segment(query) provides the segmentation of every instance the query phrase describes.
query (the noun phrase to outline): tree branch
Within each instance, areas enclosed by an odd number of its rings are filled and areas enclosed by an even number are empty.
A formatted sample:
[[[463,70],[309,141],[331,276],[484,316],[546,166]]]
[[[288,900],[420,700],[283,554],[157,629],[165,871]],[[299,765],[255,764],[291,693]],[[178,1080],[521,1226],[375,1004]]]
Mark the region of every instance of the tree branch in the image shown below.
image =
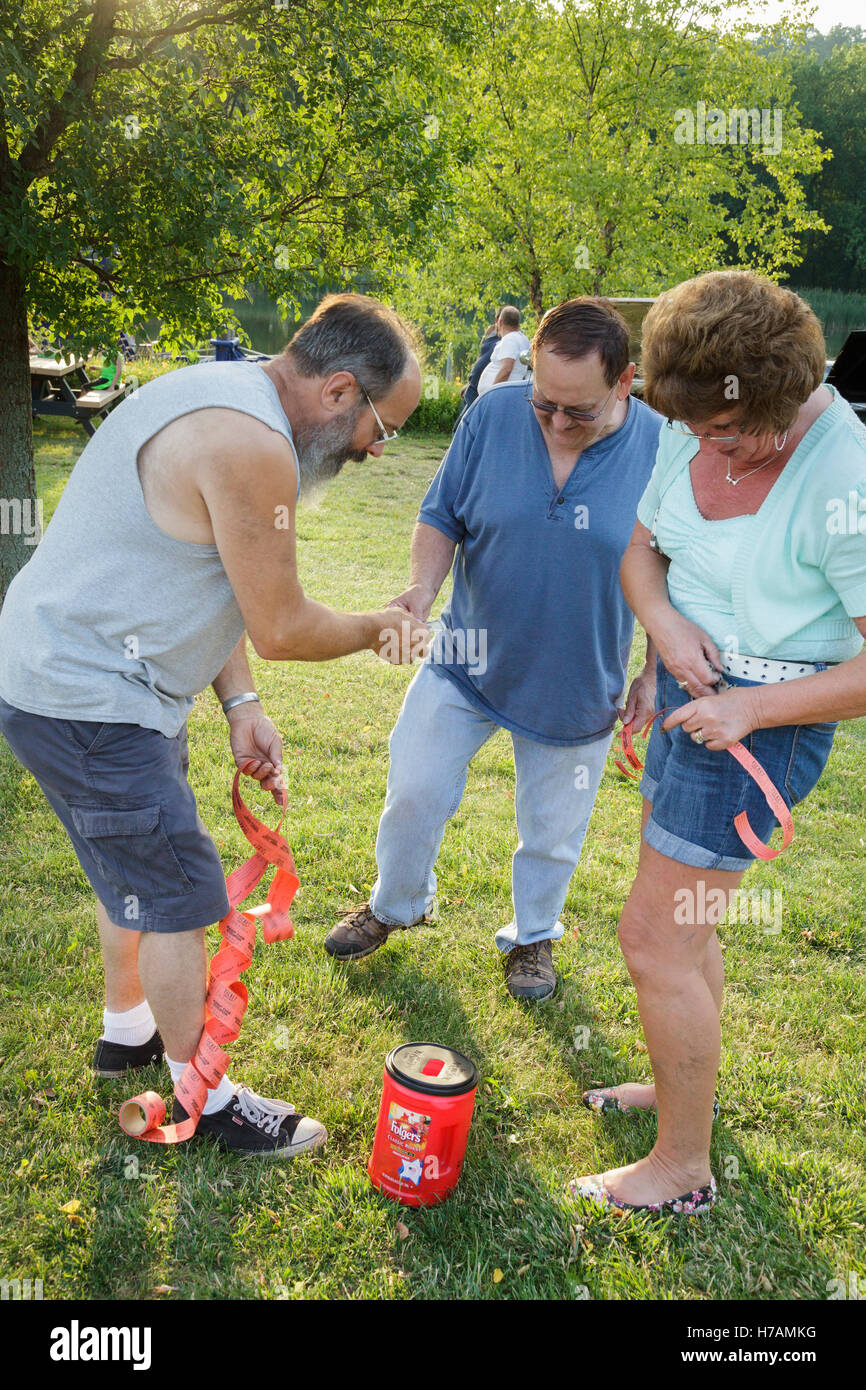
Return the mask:
[[[139,68],[166,39],[193,32],[207,25],[231,24],[246,16],[247,7],[240,6],[224,12],[221,4],[218,11],[200,10],[186,18],[147,35],[133,30],[118,29],[115,36],[139,42],[145,38],[144,46],[133,56],[128,54],[111,58],[105,63],[106,70],[129,70]]]
[[[83,257],[71,257],[72,264],[78,264],[94,272],[98,279],[103,283],[114,293],[118,293],[118,288],[111,272],[106,271],[100,264]]]
[[[5,105],[2,90],[0,90],[0,189],[5,188],[9,182],[13,166],[9,151],[5,117]]]
[[[235,274],[246,268],[244,263],[239,263],[234,266],[219,271],[210,269],[182,276],[178,276],[164,282],[166,288],[172,288],[178,285],[205,279],[216,279]]]
[[[101,61],[112,35],[120,0],[95,0],[91,25],[86,35],[67,88],[61,97],[53,102],[38,122],[32,136],[19,155],[17,162],[20,169],[29,176],[28,183],[45,170],[54,144],[70,123],[76,108],[89,98],[99,74]]]

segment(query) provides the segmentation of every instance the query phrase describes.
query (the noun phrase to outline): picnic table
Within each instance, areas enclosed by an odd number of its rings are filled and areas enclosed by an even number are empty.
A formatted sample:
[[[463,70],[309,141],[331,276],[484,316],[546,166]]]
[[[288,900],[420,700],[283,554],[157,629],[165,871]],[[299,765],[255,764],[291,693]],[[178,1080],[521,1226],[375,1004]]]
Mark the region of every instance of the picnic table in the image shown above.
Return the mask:
[[[125,394],[126,388],[120,381],[124,355],[119,355],[112,378],[105,374],[96,381],[88,375],[85,358],[71,358],[58,359],[33,353],[30,358],[32,409],[34,417],[40,415],[64,416],[76,420],[91,437],[96,432],[92,420],[94,416],[100,416]]]

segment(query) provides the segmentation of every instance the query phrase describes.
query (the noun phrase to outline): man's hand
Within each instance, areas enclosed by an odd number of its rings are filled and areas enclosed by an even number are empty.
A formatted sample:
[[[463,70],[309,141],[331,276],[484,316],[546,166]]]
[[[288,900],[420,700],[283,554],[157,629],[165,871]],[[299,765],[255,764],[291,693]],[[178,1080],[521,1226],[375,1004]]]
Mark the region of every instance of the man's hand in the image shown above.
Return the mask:
[[[377,655],[395,665],[409,664],[426,656],[432,636],[432,630],[424,620],[415,617],[409,610],[395,603],[379,613],[370,615],[379,621],[371,648]]]
[[[666,717],[661,726],[666,732],[680,724],[690,734],[698,731],[702,733],[704,746],[713,751],[726,750],[760,725],[760,688],[740,687],[726,690],[714,695],[697,699],[682,706]]]
[[[230,728],[230,743],[236,764],[242,773],[259,781],[263,789],[271,791],[275,801],[282,806],[286,804],[287,795],[282,777],[282,738],[275,725],[253,701],[230,710],[226,715]]]
[[[654,712],[656,692],[656,674],[654,664],[651,669],[645,668],[635,677],[630,686],[625,706],[616,710],[624,726],[633,721],[636,730],[641,731]]]
[[[426,622],[436,594],[428,587],[416,582],[391,601],[388,607],[397,607],[403,609],[421,622]]]

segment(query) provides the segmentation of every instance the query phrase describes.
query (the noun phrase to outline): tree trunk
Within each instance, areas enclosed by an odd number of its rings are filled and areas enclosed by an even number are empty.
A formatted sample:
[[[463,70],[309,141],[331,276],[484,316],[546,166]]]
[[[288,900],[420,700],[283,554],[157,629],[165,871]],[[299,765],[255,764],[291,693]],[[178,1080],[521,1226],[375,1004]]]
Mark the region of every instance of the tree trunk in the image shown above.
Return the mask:
[[[529,299],[539,323],[543,315],[543,301],[541,279],[540,273],[537,264],[533,264],[530,278],[529,289]]]
[[[36,515],[36,488],[34,463],[26,301],[24,283],[20,273],[4,261],[0,251],[0,604],[12,579],[33,553]]]

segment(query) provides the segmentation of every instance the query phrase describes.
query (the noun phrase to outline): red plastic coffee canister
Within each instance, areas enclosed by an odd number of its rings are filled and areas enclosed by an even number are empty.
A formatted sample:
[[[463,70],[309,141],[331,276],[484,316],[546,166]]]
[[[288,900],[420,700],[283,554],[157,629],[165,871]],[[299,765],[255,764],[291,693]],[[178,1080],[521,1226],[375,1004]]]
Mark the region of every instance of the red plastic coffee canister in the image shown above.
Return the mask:
[[[429,1043],[407,1043],[394,1048],[386,1058],[383,1076],[383,1090],[372,1154],[367,1168],[371,1182],[385,1194],[411,1206],[431,1205],[442,1201],[458,1181],[466,1148],[478,1078],[477,1068],[471,1060],[449,1048]]]

